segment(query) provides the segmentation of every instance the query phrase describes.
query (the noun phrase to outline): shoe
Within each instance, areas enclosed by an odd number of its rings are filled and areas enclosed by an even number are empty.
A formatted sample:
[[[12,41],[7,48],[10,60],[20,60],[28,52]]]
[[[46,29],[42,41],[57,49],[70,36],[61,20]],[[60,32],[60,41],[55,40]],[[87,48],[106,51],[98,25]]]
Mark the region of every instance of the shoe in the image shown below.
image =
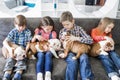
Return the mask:
[[[21,80],[21,74],[19,73],[15,73],[14,78],[13,76],[12,80]]]
[[[43,73],[39,72],[38,74],[37,72],[37,80],[43,80]]]
[[[45,76],[45,80],[51,80],[51,72],[50,71],[46,71]]]

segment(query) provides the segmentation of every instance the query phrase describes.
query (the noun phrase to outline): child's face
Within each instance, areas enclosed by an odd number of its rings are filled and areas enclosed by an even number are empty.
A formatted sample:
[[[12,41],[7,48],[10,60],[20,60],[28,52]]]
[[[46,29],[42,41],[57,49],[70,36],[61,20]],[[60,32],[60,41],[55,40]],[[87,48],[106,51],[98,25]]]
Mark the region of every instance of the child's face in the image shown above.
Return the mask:
[[[15,25],[18,31],[21,32],[26,28],[25,24],[24,26],[21,26]]]
[[[42,26],[42,28],[46,33],[50,33],[53,29],[53,26]]]
[[[74,26],[74,21],[70,22],[71,21],[63,21],[62,23],[63,27],[67,29],[67,30],[71,30]]]
[[[111,32],[112,28],[113,30],[114,24],[112,22],[111,24],[107,25],[105,29],[105,33],[107,33]]]

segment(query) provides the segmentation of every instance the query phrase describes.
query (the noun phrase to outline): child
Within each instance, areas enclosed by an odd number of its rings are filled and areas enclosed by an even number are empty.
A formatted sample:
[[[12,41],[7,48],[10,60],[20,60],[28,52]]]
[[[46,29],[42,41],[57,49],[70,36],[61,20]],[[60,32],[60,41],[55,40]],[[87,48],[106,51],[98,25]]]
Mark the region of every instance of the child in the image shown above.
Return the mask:
[[[118,54],[114,51],[109,51],[108,53],[110,54],[106,55],[99,55],[98,57],[101,61],[103,65],[104,66],[106,71],[108,75],[111,79],[112,80],[120,80],[119,76],[118,78],[118,72],[120,75],[120,58]],[[105,38],[103,37],[107,36],[112,37],[112,36],[111,32],[114,27],[114,23],[113,20],[107,17],[106,17],[102,19],[101,19],[97,27],[93,29],[92,30],[91,35],[94,40],[94,42],[98,42],[104,40]],[[117,70],[119,71],[116,71]]]
[[[21,80],[21,74],[22,74],[25,69],[26,71],[26,61],[25,59],[20,61],[21,62],[17,62],[17,66],[15,66],[16,60],[14,59],[13,52],[12,52],[15,48],[16,47],[12,47],[12,44],[18,45],[24,47],[25,49],[27,42],[29,42],[31,38],[31,32],[28,28],[27,30],[26,22],[26,18],[22,15],[17,15],[14,20],[14,24],[15,28],[10,31],[8,35],[3,42],[3,46],[2,51],[3,55],[6,59],[6,64],[4,68],[4,73],[5,71],[3,78],[3,80],[10,80],[11,78],[11,75],[13,68],[15,72],[16,72],[13,78],[11,79],[13,80]]]
[[[76,55],[71,52],[68,54],[68,56],[61,54],[59,55],[61,58],[65,58],[66,63],[67,61],[66,75],[66,79],[64,80],[77,80],[78,66],[79,65],[81,80],[91,80],[95,79],[93,77],[93,73],[92,73],[90,64],[88,58],[87,54],[83,53],[85,54],[82,54],[78,60],[73,60],[72,57]],[[86,33],[82,28],[82,27],[79,26],[74,23],[74,20],[72,14],[68,11],[64,12],[63,12],[60,18],[60,22],[61,22],[64,28],[60,30],[59,37],[61,40],[62,33],[66,31],[67,31],[71,32],[69,33],[75,36],[69,37],[65,37],[72,41],[78,40],[79,41],[86,44],[91,44],[93,42],[92,38],[88,35]]]
[[[48,16],[46,16],[41,19],[39,27],[35,29],[35,34],[32,40],[32,42],[36,41],[36,40],[40,41],[52,39],[55,39],[57,36],[56,32],[54,30],[54,23],[52,19]],[[45,71],[45,80],[51,80],[51,76],[52,66],[52,53],[49,51],[45,52],[38,52],[37,55],[38,58],[36,66],[37,78],[37,80],[43,80],[43,75]]]

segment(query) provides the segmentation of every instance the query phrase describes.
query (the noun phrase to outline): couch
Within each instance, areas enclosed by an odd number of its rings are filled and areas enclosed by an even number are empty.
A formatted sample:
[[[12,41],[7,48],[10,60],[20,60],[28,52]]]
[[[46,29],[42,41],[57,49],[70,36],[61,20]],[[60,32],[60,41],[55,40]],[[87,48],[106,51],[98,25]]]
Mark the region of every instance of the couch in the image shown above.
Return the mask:
[[[8,33],[13,27],[13,18],[0,18],[0,80],[2,79],[3,73],[3,69],[5,64],[5,60],[3,56],[2,55],[1,49],[2,45],[2,41],[4,40]],[[53,57],[53,67],[52,76],[52,80],[65,80],[65,76],[66,62],[65,63],[64,59],[57,59]],[[90,58],[90,62],[95,78],[95,80],[109,80],[109,79],[101,63],[97,58],[89,57]],[[89,35],[91,30],[91,29],[97,26],[98,23],[100,19],[98,18],[75,18],[75,23],[80,26],[81,26],[86,30]],[[36,75],[35,68],[36,60],[28,60],[27,63],[27,70],[23,75],[23,76],[22,80],[36,80]],[[115,45],[115,49],[118,54],[120,54],[120,37],[119,39],[120,33],[120,26],[119,28],[120,19],[114,19],[115,21],[115,27],[112,32],[113,36],[113,40],[114,39],[116,44]],[[29,28],[32,32],[32,34],[34,34],[34,30],[39,24],[40,18],[27,18],[27,24],[29,27]],[[58,35],[59,31],[62,27],[61,23],[59,23],[59,18],[53,18],[53,19],[55,23],[55,31],[56,29]],[[80,80],[80,75],[78,75],[78,80]]]

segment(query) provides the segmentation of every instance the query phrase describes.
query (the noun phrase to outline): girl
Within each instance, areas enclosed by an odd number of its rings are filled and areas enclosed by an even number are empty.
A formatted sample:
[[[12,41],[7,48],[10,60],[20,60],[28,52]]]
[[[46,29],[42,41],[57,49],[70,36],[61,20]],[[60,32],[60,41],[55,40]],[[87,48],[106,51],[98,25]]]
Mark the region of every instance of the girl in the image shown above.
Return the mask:
[[[38,28],[35,29],[35,34],[32,40],[32,42],[35,42],[36,40],[41,41],[51,39],[53,39],[57,37],[56,31],[55,33],[54,28],[54,23],[52,19],[48,16],[45,16],[47,17],[43,17],[40,21],[40,24]],[[37,80],[43,80],[43,75],[45,71],[45,80],[51,80],[51,76],[52,64],[52,53],[49,51],[45,52],[44,53],[42,52],[38,52],[37,55],[38,58],[36,66],[37,78]]]
[[[103,65],[104,66],[106,71],[108,75],[111,79],[112,80],[120,80],[119,76],[118,78],[118,72],[120,75],[120,59],[118,54],[113,50],[114,51],[109,51],[109,53],[108,51],[109,55],[99,55],[98,57],[101,61]],[[106,17],[102,19],[101,19],[97,27],[93,29],[92,30],[91,35],[94,41],[94,42],[98,42],[104,40],[106,39],[103,37],[107,36],[112,37],[112,36],[111,32],[114,27],[114,23],[113,20],[109,19],[111,18]]]

